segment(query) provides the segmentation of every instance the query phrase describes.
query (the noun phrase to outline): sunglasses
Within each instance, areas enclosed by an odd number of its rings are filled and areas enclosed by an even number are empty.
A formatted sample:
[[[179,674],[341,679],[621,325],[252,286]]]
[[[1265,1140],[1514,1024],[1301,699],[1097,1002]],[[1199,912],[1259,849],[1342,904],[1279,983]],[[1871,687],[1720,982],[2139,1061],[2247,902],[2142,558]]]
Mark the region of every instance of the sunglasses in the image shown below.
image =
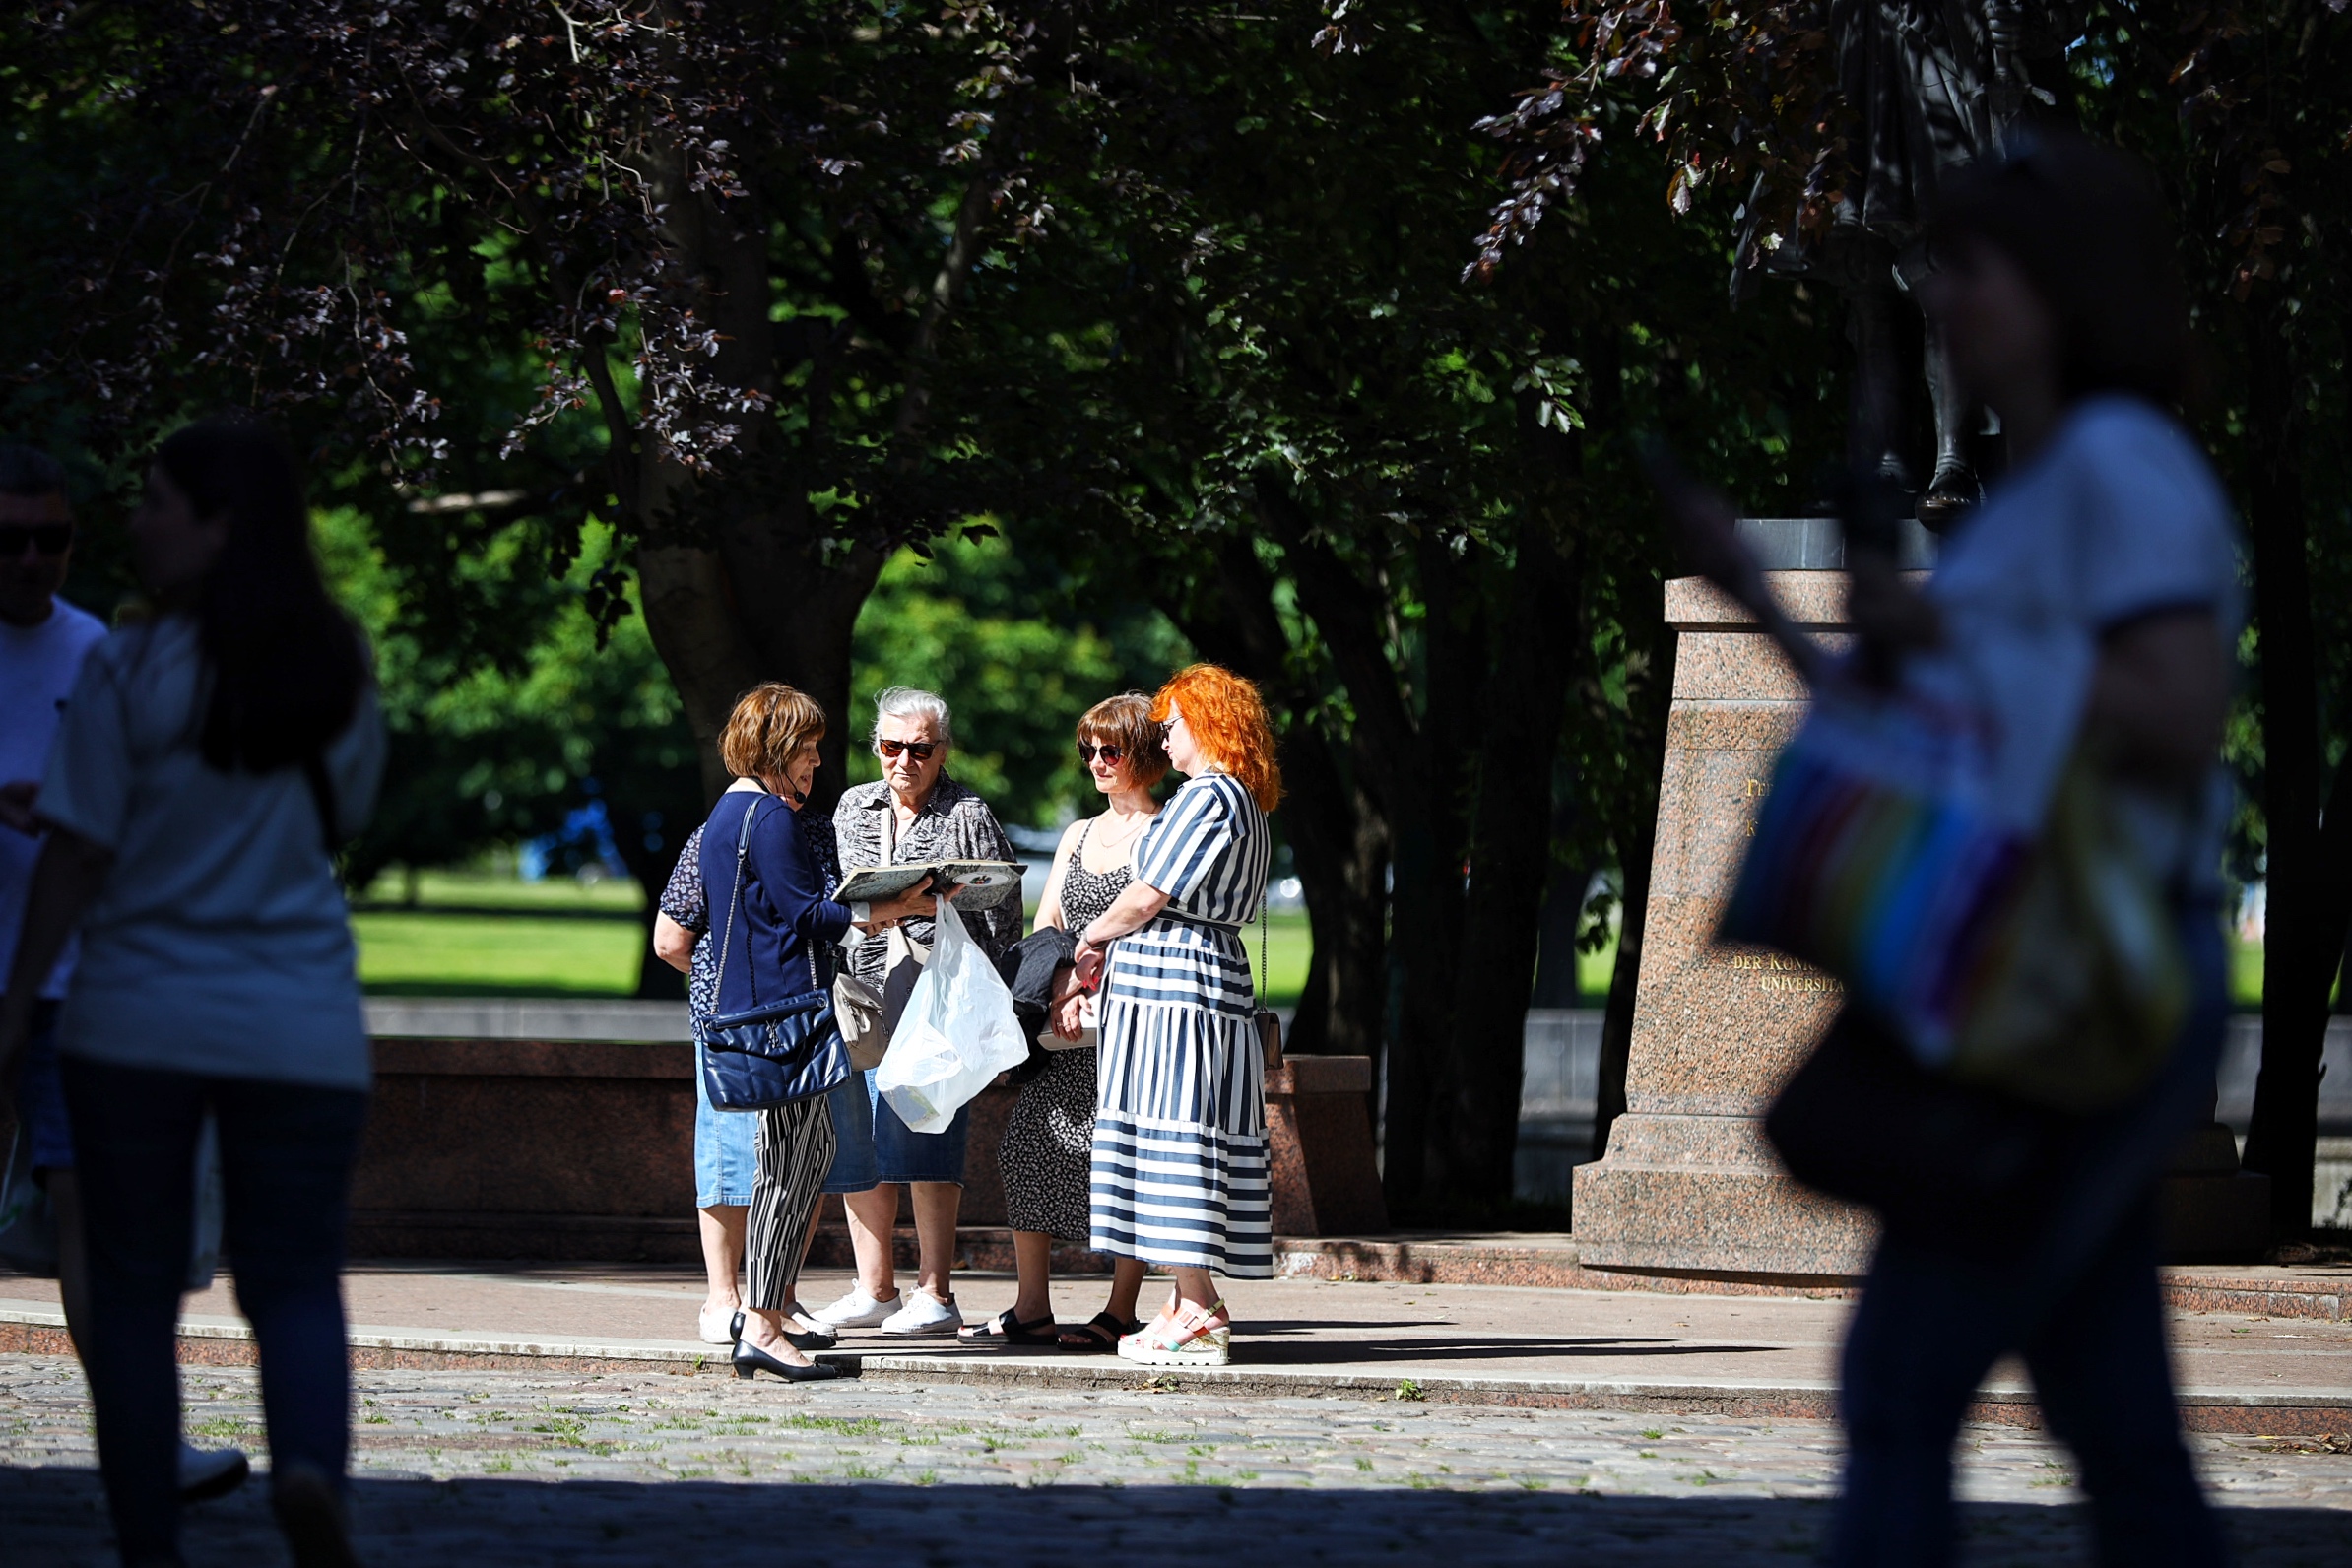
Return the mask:
[[[882,739],[876,742],[877,751],[882,757],[894,759],[902,753],[910,754],[919,762],[929,761],[939,747],[937,742],[907,742],[891,739]]]
[[[25,525],[0,525],[0,558],[14,558],[22,556],[29,543],[40,555],[53,556],[64,554],[73,543],[73,525],[69,523]]]
[[[1093,746],[1080,741],[1076,747],[1082,764],[1090,765],[1098,756],[1106,763],[1115,766],[1123,760],[1124,749],[1117,745]]]

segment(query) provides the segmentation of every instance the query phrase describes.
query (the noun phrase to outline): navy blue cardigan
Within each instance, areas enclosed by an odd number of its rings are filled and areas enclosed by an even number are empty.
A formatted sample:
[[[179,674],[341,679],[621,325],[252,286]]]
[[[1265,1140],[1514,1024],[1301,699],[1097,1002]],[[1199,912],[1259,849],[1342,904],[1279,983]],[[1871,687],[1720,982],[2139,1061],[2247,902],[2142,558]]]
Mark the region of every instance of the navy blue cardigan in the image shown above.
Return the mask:
[[[764,792],[735,791],[723,795],[708,817],[701,838],[701,872],[707,902],[710,944],[728,943],[716,989],[715,1011],[724,1016],[810,991],[812,944],[819,987],[831,984],[834,946],[852,923],[850,909],[825,897],[825,881],[787,802]],[[734,905],[737,852],[745,812],[758,812],[747,857],[743,907],[738,910],[731,943],[726,937],[729,914]]]

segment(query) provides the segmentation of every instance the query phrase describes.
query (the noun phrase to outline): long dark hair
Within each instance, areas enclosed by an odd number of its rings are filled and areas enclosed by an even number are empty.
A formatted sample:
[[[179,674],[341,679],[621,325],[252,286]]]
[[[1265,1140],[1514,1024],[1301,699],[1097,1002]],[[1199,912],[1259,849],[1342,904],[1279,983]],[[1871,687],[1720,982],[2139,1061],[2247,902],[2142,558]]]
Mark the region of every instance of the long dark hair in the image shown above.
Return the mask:
[[[2063,390],[2071,399],[2111,390],[2131,393],[2174,407],[2192,397],[2196,364],[2175,229],[2150,170],[2131,156],[2065,127],[2037,126],[2019,134],[2010,152],[1963,170],[1947,183],[1930,216],[1931,243],[1977,236],[2002,249],[2017,263],[2058,318]]]
[[[328,596],[311,545],[303,487],[293,455],[280,437],[256,422],[216,418],[182,427],[161,444],[155,461],[202,518],[228,517],[228,539],[205,576],[196,604],[201,645],[213,684],[200,737],[202,755],[215,769],[264,772],[306,762],[349,726],[366,672],[358,632]]]

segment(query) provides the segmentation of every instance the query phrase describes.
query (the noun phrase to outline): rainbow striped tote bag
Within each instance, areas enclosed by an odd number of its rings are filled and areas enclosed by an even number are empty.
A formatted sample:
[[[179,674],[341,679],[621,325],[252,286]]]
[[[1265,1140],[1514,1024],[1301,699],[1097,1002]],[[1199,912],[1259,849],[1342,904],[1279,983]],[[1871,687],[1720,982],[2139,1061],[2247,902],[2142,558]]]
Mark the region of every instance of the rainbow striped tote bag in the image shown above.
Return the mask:
[[[1829,972],[1927,1068],[2054,1109],[2085,1113],[2120,1101],[2148,1080],[2169,1054],[2191,1001],[2170,900],[2122,828],[2105,766],[2093,747],[2078,745],[2025,831],[1988,797],[1984,760],[1965,726],[1906,697],[1862,698],[1825,691],[1812,717],[1781,755],[1717,940],[1770,947]]]
[[[1905,698],[1845,697],[1823,690],[1815,711],[1776,763],[1749,848],[1717,933],[1718,942],[1770,947],[1830,973],[1929,1067],[1947,1065],[1968,1018],[1997,977],[2006,950],[2005,924],[2032,860],[2033,838],[2001,820],[1983,798],[1981,757],[1963,730]]]

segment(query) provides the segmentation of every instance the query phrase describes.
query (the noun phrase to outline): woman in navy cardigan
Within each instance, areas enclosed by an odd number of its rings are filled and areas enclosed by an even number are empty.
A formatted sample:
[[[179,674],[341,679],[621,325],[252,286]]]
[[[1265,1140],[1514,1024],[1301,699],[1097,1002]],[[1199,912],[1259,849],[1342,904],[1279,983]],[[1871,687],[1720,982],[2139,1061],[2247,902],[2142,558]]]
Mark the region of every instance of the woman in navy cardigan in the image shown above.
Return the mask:
[[[930,894],[919,888],[874,907],[842,905],[829,896],[838,883],[829,819],[802,817],[826,723],[821,705],[791,686],[768,682],[741,697],[720,741],[722,758],[737,780],[714,807],[701,834],[701,868],[712,940],[724,947],[713,1010],[723,1015],[831,985],[835,946],[853,923],[872,931],[932,910]],[[804,1351],[829,1341],[786,1328],[800,1267],[836,1142],[824,1095],[757,1112],[756,1174],[748,1225],[746,1310],[739,1320],[732,1358],[739,1378],[764,1370],[796,1382],[832,1378],[834,1368],[811,1361]],[[752,817],[738,905],[738,849],[747,816]]]

